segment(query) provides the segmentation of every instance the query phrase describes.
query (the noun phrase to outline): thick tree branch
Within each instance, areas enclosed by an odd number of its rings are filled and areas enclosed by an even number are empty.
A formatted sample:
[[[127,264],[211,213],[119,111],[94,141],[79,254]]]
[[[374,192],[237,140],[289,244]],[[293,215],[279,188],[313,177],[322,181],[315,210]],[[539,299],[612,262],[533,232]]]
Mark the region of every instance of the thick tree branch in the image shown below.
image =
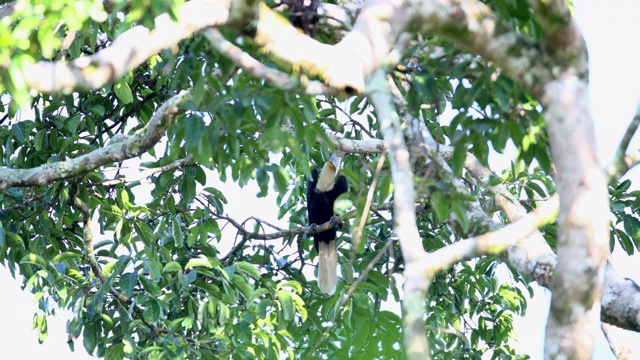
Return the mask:
[[[414,203],[415,201],[414,183],[409,154],[397,114],[393,108],[390,91],[387,86],[386,75],[383,71],[378,71],[371,79],[369,85],[371,89],[369,95],[376,112],[382,134],[389,147],[389,155],[391,166],[391,171],[394,187],[394,231],[399,240],[405,264],[405,276],[403,310],[403,323],[406,355],[410,359],[426,359],[430,358],[425,325],[423,318],[426,295],[431,280],[423,275],[420,270],[422,266],[420,262],[426,253],[422,245],[422,241],[417,227]]]
[[[640,288],[632,281],[621,277],[610,266],[606,271],[606,280],[602,303],[602,320],[622,328],[640,332],[640,322],[634,314],[640,314]],[[511,246],[499,256],[510,266],[535,280],[541,285],[549,288],[551,284],[551,278],[557,263],[557,257],[539,232],[534,232],[526,239]],[[502,185],[492,185],[490,181],[491,171],[483,166],[472,154],[467,154],[465,168],[486,190],[488,195],[493,196],[495,202],[511,222],[515,222],[526,215],[526,211],[514,196]],[[330,135],[329,137],[335,147],[345,152],[360,153],[364,154],[379,153],[387,149],[385,141],[376,139],[359,140],[345,139]],[[446,160],[450,160],[453,154],[453,147],[446,145],[439,145],[437,149],[440,155]],[[617,174],[616,180],[627,171]]]
[[[265,5],[255,1],[193,0],[182,6],[178,23],[173,23],[167,14],[156,18],[156,28],[152,31],[140,26],[127,31],[116,40],[113,45],[89,57],[78,59],[69,64],[58,62],[40,62],[24,68],[28,86],[42,92],[67,91],[97,88],[120,77],[127,71],[139,65],[152,55],[163,49],[171,47],[207,27],[222,26],[240,30],[253,37],[265,53],[294,70],[313,77],[318,77],[330,86],[347,95],[364,92],[365,79],[384,63],[393,47],[398,45],[398,37],[408,30],[443,36],[498,65],[536,96],[543,94],[541,86],[553,77],[550,70],[549,58],[535,43],[520,35],[511,27],[494,16],[487,6],[476,0],[428,0],[411,2],[382,0],[371,1],[362,9],[352,31],[336,45],[322,44],[299,32],[288,21]]]
[[[591,113],[588,104],[587,79],[577,77],[569,70],[563,75],[548,83],[541,101],[545,109],[545,116],[553,158],[558,174],[556,180],[560,201],[560,214],[558,220],[558,235],[557,248],[558,260],[552,286],[553,298],[547,327],[545,351],[548,357],[573,356],[580,358],[591,358],[596,335],[600,330],[600,305],[606,260],[609,254],[609,199],[604,173],[600,168],[595,147],[595,134]]]
[[[493,14],[488,6],[479,1],[473,0],[433,0],[419,2],[420,6],[415,11],[418,15],[414,22],[420,32],[439,35],[473,53],[481,56],[484,60],[494,63],[536,97],[541,95],[543,86],[547,81],[553,78],[551,70],[552,61],[547,53],[542,50],[536,42],[523,36]]]
[[[606,288],[603,292],[602,301],[603,312],[602,313],[602,320],[610,324],[623,328],[640,332],[640,287],[630,279],[624,278],[617,273],[610,264],[608,265],[605,277]]]
[[[509,247],[500,256],[505,262],[522,273],[536,281],[542,286],[549,288],[551,284],[551,278],[557,262],[555,255],[544,238],[539,232],[535,231],[522,241],[516,243]],[[502,184],[492,184],[491,179],[494,175],[489,169],[485,168],[473,154],[467,153],[464,167],[469,173],[480,185],[486,195],[491,197],[496,205],[505,215],[509,221],[513,223],[527,216],[527,212],[514,195]],[[453,158],[454,147],[440,144],[439,153],[445,160],[449,161]]]
[[[558,209],[558,196],[554,196],[550,200],[517,221],[500,229],[493,232],[462,240],[431,253],[427,253],[421,263],[425,269],[424,271],[432,276],[438,272],[449,268],[459,262],[468,260],[485,255],[496,255],[526,238],[540,227],[555,221]]]
[[[23,75],[27,86],[44,93],[61,92],[69,93],[70,91],[97,89],[124,76],[126,72],[139,66],[151,56],[162,50],[175,46],[181,41],[192,36],[204,28],[225,23],[228,19],[230,10],[231,2],[226,0],[196,0],[185,3],[180,9],[178,22],[173,22],[168,14],[164,14],[155,18],[155,30],[150,30],[142,26],[137,26],[125,32],[116,39],[111,46],[91,56],[79,58],[69,63],[59,61],[53,62],[42,61],[24,67]]]
[[[305,94],[312,95],[337,95],[333,89],[318,81],[311,81],[303,82],[287,73],[271,68],[258,61],[224,38],[220,32],[216,29],[206,29],[203,33],[213,47],[241,68],[258,78],[266,80],[278,88],[285,90],[291,90],[302,89]]]
[[[115,163],[141,155],[153,147],[165,134],[167,129],[176,119],[180,115],[184,113],[184,109],[180,109],[178,105],[189,98],[189,92],[185,91],[167,100],[154,114],[145,127],[130,135],[126,135],[111,141],[108,145],[81,156],[65,161],[61,161],[43,165],[29,169],[12,169],[0,166],[0,189],[15,187],[44,186],[59,180],[85,174],[104,165]]]
[[[564,48],[576,43],[576,41],[582,41],[582,37],[576,23],[573,20],[569,9],[565,0],[528,0],[536,15],[536,19],[540,22],[544,36],[555,48]]]

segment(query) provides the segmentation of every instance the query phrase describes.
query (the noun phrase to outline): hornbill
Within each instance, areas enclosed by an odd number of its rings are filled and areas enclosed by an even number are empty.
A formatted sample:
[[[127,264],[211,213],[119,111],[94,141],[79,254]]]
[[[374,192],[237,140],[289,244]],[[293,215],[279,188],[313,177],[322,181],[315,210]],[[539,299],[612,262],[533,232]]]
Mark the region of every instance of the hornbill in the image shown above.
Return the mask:
[[[334,202],[339,195],[347,191],[347,181],[344,175],[336,177],[340,164],[341,159],[337,154],[333,153],[330,158],[324,165],[320,173],[315,168],[312,172],[312,178],[308,181],[307,188],[307,205],[309,221],[310,224],[320,225],[330,221],[334,214],[333,209]],[[335,227],[321,232],[314,233],[314,246],[319,255],[318,278],[318,283],[321,291],[326,294],[331,295],[335,292],[337,283],[336,269],[337,265],[337,251],[336,247],[337,231]]]

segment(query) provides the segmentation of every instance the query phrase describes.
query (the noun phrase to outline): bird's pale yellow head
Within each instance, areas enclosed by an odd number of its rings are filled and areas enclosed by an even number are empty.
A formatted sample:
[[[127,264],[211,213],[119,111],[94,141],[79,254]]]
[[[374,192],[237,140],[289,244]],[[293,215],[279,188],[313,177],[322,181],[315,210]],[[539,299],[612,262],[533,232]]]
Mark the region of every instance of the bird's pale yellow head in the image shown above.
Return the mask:
[[[333,153],[330,158],[324,165],[320,173],[318,181],[316,186],[316,190],[320,192],[326,192],[332,190],[335,184],[336,177],[341,160],[337,154]]]

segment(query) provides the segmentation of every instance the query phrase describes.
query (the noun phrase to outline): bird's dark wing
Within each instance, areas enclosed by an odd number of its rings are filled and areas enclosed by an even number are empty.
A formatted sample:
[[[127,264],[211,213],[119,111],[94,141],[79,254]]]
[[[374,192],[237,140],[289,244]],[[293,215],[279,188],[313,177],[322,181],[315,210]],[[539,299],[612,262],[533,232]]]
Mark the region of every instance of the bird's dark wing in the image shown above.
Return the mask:
[[[314,194],[316,192],[312,190],[314,190],[316,186],[318,181],[319,173],[317,169],[313,169],[311,173],[311,177],[312,178],[308,179],[307,186],[307,199],[309,202],[309,200]]]
[[[311,221],[312,217],[311,210],[314,206],[312,205],[316,194],[314,190],[317,184],[319,174],[317,169],[313,169],[311,173],[311,177],[307,183],[307,205],[309,220],[310,224],[314,222]]]
[[[337,179],[336,183],[334,187],[333,192],[335,193],[335,197],[334,200],[340,195],[347,192],[348,188],[348,185],[346,177],[344,175],[340,175]]]

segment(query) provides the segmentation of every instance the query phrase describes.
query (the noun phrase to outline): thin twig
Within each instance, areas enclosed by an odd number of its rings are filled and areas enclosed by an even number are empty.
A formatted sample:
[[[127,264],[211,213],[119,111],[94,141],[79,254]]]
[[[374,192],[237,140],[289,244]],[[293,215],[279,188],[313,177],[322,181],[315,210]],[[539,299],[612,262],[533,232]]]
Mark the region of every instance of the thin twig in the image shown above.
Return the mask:
[[[111,186],[123,183],[129,183],[141,180],[147,178],[156,173],[167,171],[173,169],[177,167],[183,166],[189,162],[193,159],[193,155],[190,154],[185,157],[181,159],[176,160],[171,163],[156,168],[152,168],[145,170],[141,172],[135,177],[123,178],[119,178],[102,181],[100,184],[107,186]],[[89,184],[92,185],[97,185],[95,184]]]
[[[85,250],[85,259],[88,263],[94,276],[98,279],[101,287],[108,283],[108,279],[103,273],[101,268],[94,253],[93,241],[93,237],[90,225],[91,212],[88,206],[80,199],[76,196],[77,192],[77,182],[71,182],[71,186],[69,192],[68,204],[78,210],[82,215],[84,244]],[[155,335],[166,334],[168,330],[159,328],[147,322],[144,318],[142,309],[137,305],[133,303],[133,309],[138,319],[142,321],[152,332]],[[131,299],[126,296],[121,292],[109,286],[108,292],[114,296],[118,300],[128,305],[131,305]]]
[[[639,162],[633,160],[633,154],[628,156],[626,154],[631,141],[640,126],[640,100],[638,103],[635,114],[620,142],[613,160],[605,167],[605,175],[608,176],[608,184],[614,186],[620,177]]]
[[[382,166],[386,157],[386,153],[382,153],[378,162],[373,179],[368,192],[363,210],[361,215],[359,224],[354,233],[353,240],[353,245],[351,253],[351,263],[354,263],[355,259],[355,255],[361,239],[364,227],[367,221],[367,215],[371,206],[373,196],[378,179],[382,169]]]

